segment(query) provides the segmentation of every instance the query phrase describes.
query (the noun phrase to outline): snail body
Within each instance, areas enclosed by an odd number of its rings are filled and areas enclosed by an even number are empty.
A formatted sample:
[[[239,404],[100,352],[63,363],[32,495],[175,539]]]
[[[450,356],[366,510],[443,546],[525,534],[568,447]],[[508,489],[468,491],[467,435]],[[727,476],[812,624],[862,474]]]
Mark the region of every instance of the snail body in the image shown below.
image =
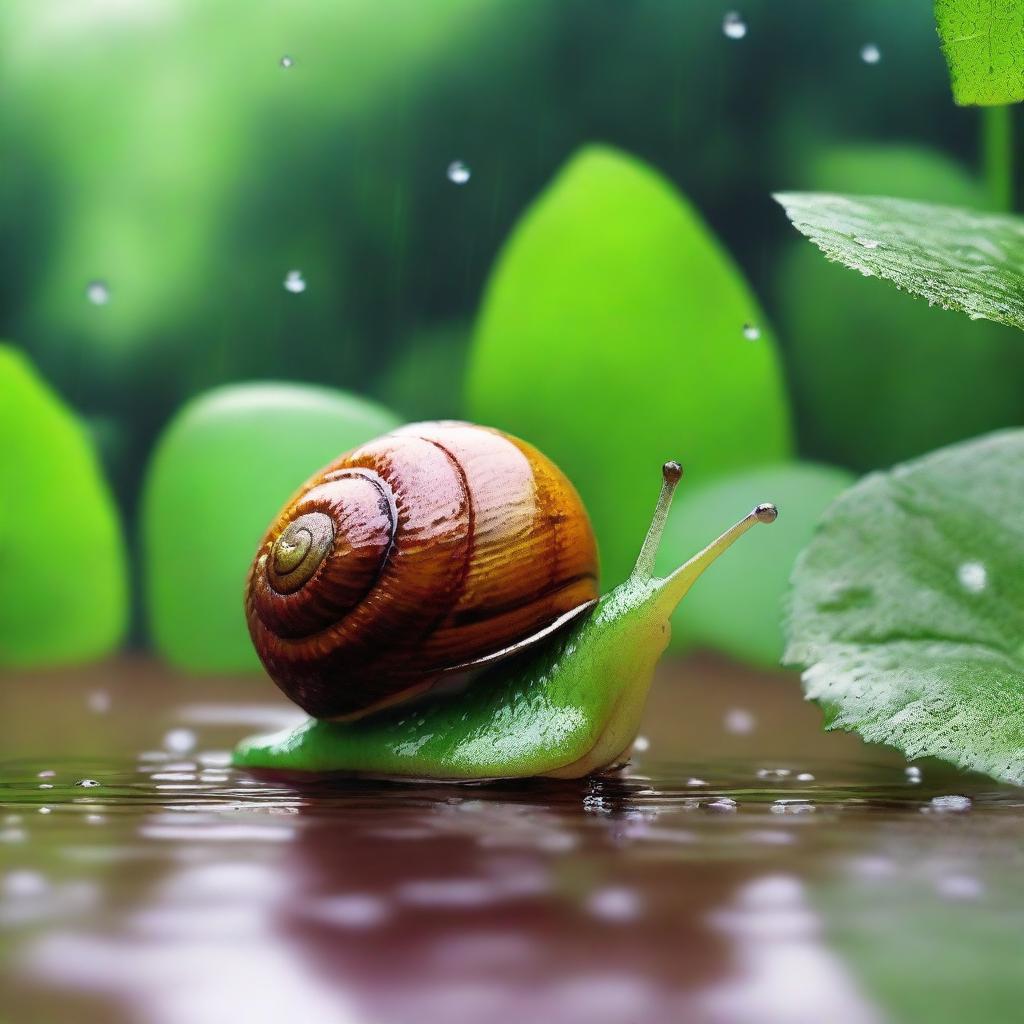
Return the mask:
[[[655,667],[669,640],[669,616],[701,572],[738,537],[756,523],[775,520],[775,507],[762,504],[664,579],[653,576],[653,562],[681,469],[676,463],[665,463],[662,489],[650,527],[631,577],[596,602],[590,595],[596,587],[596,558],[585,540],[576,539],[559,567],[569,567],[552,592],[564,596],[557,601],[545,600],[529,631],[510,644],[502,634],[486,652],[471,644],[476,658],[454,663],[447,646],[440,661],[426,633],[423,666],[430,684],[449,670],[484,665],[470,685],[459,692],[423,695],[424,685],[411,682],[416,643],[398,644],[405,668],[387,687],[396,698],[380,700],[381,688],[370,685],[371,701],[362,700],[365,713],[356,720],[327,720],[319,714],[291,731],[245,740],[235,749],[234,760],[238,766],[306,772],[344,772],[378,776],[462,780],[537,776],[578,778],[624,760],[635,736]],[[261,631],[252,624],[254,577],[269,571],[285,577],[324,541],[302,535],[308,520],[279,544],[289,526],[274,525],[256,558],[247,603],[253,635],[259,650]],[[316,686],[298,685],[302,697],[347,685],[328,653],[327,670],[314,665]],[[329,467],[289,504],[289,523],[311,513],[301,496],[315,491],[335,470]],[[368,646],[364,656],[371,667],[390,667],[397,654]],[[418,425],[405,430],[434,437],[434,429],[483,430],[462,424]],[[288,693],[288,685],[275,675],[280,663],[260,652],[269,671]],[[579,565],[595,567],[585,586],[577,578]],[[407,432],[397,432],[367,446],[388,445]],[[326,698],[328,707],[350,707],[352,702]],[[450,623],[449,615],[436,612],[435,621]],[[534,550],[529,560],[545,556]]]

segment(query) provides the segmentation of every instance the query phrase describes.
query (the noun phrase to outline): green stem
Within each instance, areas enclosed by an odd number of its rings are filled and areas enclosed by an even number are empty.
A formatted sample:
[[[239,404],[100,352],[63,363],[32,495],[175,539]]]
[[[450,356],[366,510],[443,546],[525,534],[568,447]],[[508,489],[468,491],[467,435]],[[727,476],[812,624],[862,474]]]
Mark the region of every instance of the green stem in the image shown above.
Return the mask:
[[[982,158],[985,181],[993,209],[1010,212],[1014,206],[1013,108],[1008,105],[985,107],[982,113]]]

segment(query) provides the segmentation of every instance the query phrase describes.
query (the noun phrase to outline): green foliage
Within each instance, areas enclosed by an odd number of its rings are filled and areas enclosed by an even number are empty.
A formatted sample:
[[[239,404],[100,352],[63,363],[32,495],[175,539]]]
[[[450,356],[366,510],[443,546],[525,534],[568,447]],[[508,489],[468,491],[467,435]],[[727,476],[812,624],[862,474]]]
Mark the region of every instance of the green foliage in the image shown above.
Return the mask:
[[[408,421],[454,418],[460,416],[464,397],[464,375],[471,330],[467,325],[456,323],[415,333],[405,348],[392,363],[375,389],[380,400]]]
[[[111,651],[121,640],[127,620],[127,582],[124,545],[119,519],[88,436],[81,424],[17,351],[0,344],[0,549],[4,571],[0,577],[0,667],[58,664],[99,657]]]
[[[972,322],[919,302],[911,302],[888,287],[830,264],[801,240],[794,240],[781,261],[777,292],[802,449],[810,456],[864,470],[886,466],[968,437],[1024,421],[1024,347],[1011,327],[984,321]],[[812,161],[801,184],[829,192],[888,194],[966,206],[982,206],[987,201],[981,186],[955,163],[931,151],[909,147],[864,146],[835,148]]]
[[[166,429],[153,456],[144,491],[142,528],[149,618],[155,645],[170,662],[192,671],[232,671],[254,669],[260,665],[248,637],[242,606],[244,580],[260,539],[284,503],[308,476],[343,452],[399,425],[396,419],[380,406],[338,391],[308,386],[270,383],[230,386],[210,392],[189,403]]]
[[[960,105],[998,105],[1024,101],[1024,8],[1019,0],[935,0],[935,17],[949,71],[955,102]]]
[[[1024,486],[1024,430],[1001,432],[939,451],[887,473],[875,473],[844,494],[830,509],[795,569],[786,661],[803,667],[806,694],[826,705],[830,727],[857,730],[865,739],[896,745],[911,758],[933,756],[1016,783],[1024,783],[1024,631],[1024,520],[1019,512]]]
[[[718,532],[762,501],[771,501],[781,509],[778,521],[743,552],[741,557],[722,559],[705,573],[672,618],[672,642],[676,649],[694,644],[709,646],[763,667],[777,667],[783,652],[782,611],[790,573],[799,552],[807,544],[824,509],[855,480],[847,471],[810,463],[794,463],[765,466],[728,475],[688,495],[669,521],[658,560],[658,570],[665,574],[711,540]]]
[[[775,194],[793,224],[830,259],[869,276],[877,276],[946,309],[960,310],[975,319],[989,319],[1024,329],[1024,218],[1008,215],[982,213],[963,209],[891,198],[791,192]]]
[[[644,165],[614,150],[591,146],[575,156],[519,222],[492,272],[476,331],[468,375],[468,403],[471,419],[516,433],[539,446],[564,469],[582,493],[598,534],[605,582],[615,584],[629,572],[645,533],[658,488],[658,468],[668,457],[682,460],[694,485],[735,468],[784,458],[791,448],[787,407],[774,341],[764,316],[736,267],[694,211],[665,180]],[[749,322],[761,330],[759,341],[746,340],[742,329]]]

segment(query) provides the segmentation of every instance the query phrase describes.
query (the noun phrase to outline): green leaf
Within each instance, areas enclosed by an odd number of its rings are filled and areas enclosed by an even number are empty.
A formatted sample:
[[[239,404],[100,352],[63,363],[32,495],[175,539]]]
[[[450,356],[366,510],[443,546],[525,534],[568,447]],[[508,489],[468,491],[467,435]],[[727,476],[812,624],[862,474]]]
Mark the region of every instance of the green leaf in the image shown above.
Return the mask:
[[[1013,327],[986,321],[973,322],[911,300],[880,281],[863,278],[825,260],[796,235],[779,262],[778,295],[780,330],[786,339],[789,375],[804,454],[864,471],[889,465],[981,433],[1024,422],[1024,346]],[[982,187],[954,162],[926,148],[878,146],[833,147],[806,164],[799,184],[835,192],[894,193],[902,197],[978,206],[986,201]]]
[[[128,592],[124,543],[117,511],[85,429],[18,351],[0,344],[0,564],[0,667],[58,664],[103,656],[118,646],[127,624]]]
[[[1024,218],[884,197],[853,196],[806,192],[776,193],[775,197],[797,229],[817,245],[827,257],[867,276],[877,276],[944,308],[962,311],[975,319],[989,319],[1024,329]]]
[[[642,164],[614,150],[593,146],[576,155],[521,219],[493,270],[476,330],[468,377],[468,402],[471,418],[521,435],[553,458],[578,486],[593,519],[600,546],[605,580],[613,585],[627,574],[643,540],[658,489],[660,464],[671,457],[683,461],[694,485],[741,466],[785,459],[791,449],[787,405],[774,340],[763,313],[735,265],[690,206],[664,179]],[[746,322],[761,329],[757,342],[743,337]]]
[[[809,463],[796,463],[767,466],[730,474],[686,496],[668,523],[656,566],[665,573],[686,560],[731,523],[762,501],[773,501],[780,509],[779,519],[741,559],[720,559],[702,575],[672,618],[672,645],[677,649],[696,644],[716,648],[748,662],[766,667],[778,667],[783,651],[782,611],[790,573],[800,551],[806,546],[824,509],[855,480],[853,476],[842,469]]]
[[[858,731],[866,740],[893,744],[912,758],[933,756],[1016,783],[1024,782],[1024,519],[1024,430],[999,433],[941,450],[888,472],[868,476],[834,503],[795,568],[786,661],[803,667],[807,696],[834,705],[831,727]]]
[[[1019,0],[935,0],[935,17],[949,71],[955,102],[959,105],[997,105],[1024,101],[1024,8]]]
[[[158,649],[171,662],[190,671],[239,671],[260,666],[248,636],[242,605],[245,578],[260,539],[288,498],[312,473],[342,453],[398,426],[398,421],[382,407],[339,391],[302,385],[269,383],[228,386],[208,393],[185,405],[163,434],[149,469],[143,497],[142,529],[149,622]]]

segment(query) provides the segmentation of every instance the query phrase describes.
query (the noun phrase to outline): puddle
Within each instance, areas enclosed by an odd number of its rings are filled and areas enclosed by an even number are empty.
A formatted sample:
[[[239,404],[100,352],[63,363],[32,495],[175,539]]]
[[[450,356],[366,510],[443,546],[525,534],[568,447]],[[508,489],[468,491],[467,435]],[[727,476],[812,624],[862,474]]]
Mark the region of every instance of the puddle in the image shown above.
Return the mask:
[[[1024,909],[1018,883],[1024,827],[1024,792],[929,764],[910,774],[901,758],[842,737],[824,738],[793,682],[697,659],[662,673],[644,730],[648,746],[624,773],[583,782],[518,782],[468,786],[322,781],[300,786],[234,771],[226,751],[247,730],[283,725],[295,713],[261,682],[177,680],[142,662],[24,682],[5,677],[4,749],[13,755],[0,766],[0,943],[5,1012],[10,1020],[221,1022],[227,1019],[380,1022],[629,1021],[787,1022],[915,1020],[914,987],[940,985],[948,966],[950,1014],[974,1007],[971,1020],[999,1019],[1017,972],[985,955],[988,946],[1014,949]],[[885,968],[895,954],[931,967],[902,981]],[[728,728],[729,709],[742,706],[752,727],[739,734]],[[105,711],[89,720],[88,694],[110,694]],[[965,961],[959,938],[966,926],[974,951]]]

